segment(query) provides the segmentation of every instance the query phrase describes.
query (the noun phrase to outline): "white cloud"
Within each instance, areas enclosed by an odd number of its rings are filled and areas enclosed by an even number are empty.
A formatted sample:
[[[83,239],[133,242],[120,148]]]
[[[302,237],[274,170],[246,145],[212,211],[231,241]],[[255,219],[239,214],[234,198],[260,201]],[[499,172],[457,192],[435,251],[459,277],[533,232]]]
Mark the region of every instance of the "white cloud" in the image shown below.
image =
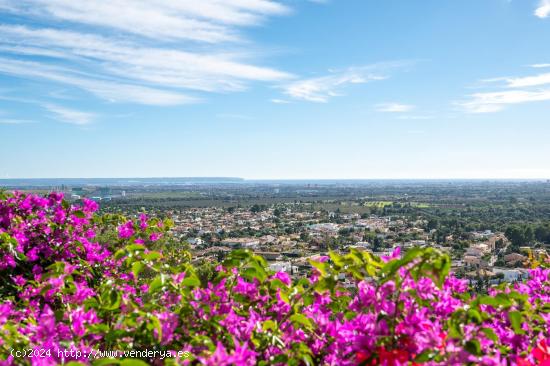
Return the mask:
[[[284,87],[284,93],[292,98],[304,100],[312,102],[324,103],[333,97],[342,95],[341,92],[344,87],[354,84],[361,84],[373,81],[382,80],[388,78],[381,70],[392,66],[390,64],[384,65],[380,64],[361,67],[353,67],[343,71],[335,72],[325,76],[304,79],[292,82]]]
[[[212,43],[235,40],[240,38],[234,26],[247,26],[260,24],[267,16],[286,14],[290,11],[287,7],[275,1],[269,0],[186,0],[182,1],[164,0],[113,0],[109,1],[97,0],[78,1],[70,0],[21,0],[11,7],[11,11],[16,13],[60,21],[79,23],[89,26],[102,27],[159,40],[188,40]]]
[[[472,94],[469,101],[458,103],[457,104],[464,108],[467,112],[474,113],[490,113],[503,110],[507,105],[543,101],[550,101],[550,89],[545,90],[532,91],[522,90],[512,90],[493,92],[480,93]]]
[[[517,88],[529,87],[545,85],[546,84],[550,84],[550,73],[541,74],[527,77],[511,78],[506,79],[508,87]]]
[[[46,104],[42,106],[53,114],[55,118],[63,122],[79,125],[86,125],[91,123],[96,118],[95,114],[80,111],[59,106],[50,104]]]
[[[14,4],[9,2],[9,0],[0,0],[0,10],[9,11],[16,11],[16,8]]]
[[[196,99],[179,93],[142,86],[123,83],[111,80],[94,79],[87,75],[83,75],[75,70],[28,61],[20,61],[0,57],[0,73],[6,74],[18,77],[33,79],[40,79],[52,81],[59,83],[71,85],[89,92],[103,99],[113,102],[124,102],[164,106],[196,102]]]
[[[270,16],[289,14],[290,8],[274,0],[184,0],[180,1],[164,0],[93,0],[83,1],[61,0],[22,0],[15,2],[0,1],[0,13],[13,13],[33,24],[56,24],[56,28],[33,28],[12,23],[0,23],[0,50],[5,56],[2,61],[8,65],[0,65],[0,72],[19,77],[46,79],[80,88],[111,101],[158,105],[170,105],[194,102],[201,99],[186,94],[190,90],[204,92],[228,92],[245,90],[252,81],[277,82],[291,78],[290,74],[268,67],[254,65],[250,60],[254,57],[253,44],[245,41],[239,33],[241,27],[259,25]],[[25,56],[36,56],[33,63],[23,61]],[[23,69],[29,65],[35,69],[26,74]],[[110,31],[109,37],[103,35]]]
[[[272,103],[279,104],[287,104],[291,103],[290,101],[282,99],[280,99],[274,98],[270,100]]]
[[[536,16],[540,18],[546,18],[550,16],[550,0],[540,0],[539,4],[536,10],[535,11],[535,16]]]
[[[408,112],[414,109],[415,107],[414,105],[410,105],[397,103],[383,103],[385,104],[380,104],[376,106],[376,110],[379,112],[395,113],[399,113]]]
[[[158,85],[212,92],[217,91],[232,91],[244,89],[244,81],[248,80],[269,81],[280,80],[290,77],[289,74],[269,68],[255,66],[233,60],[227,54],[205,54],[188,52],[167,48],[153,48],[122,41],[111,40],[100,36],[52,29],[32,29],[27,27],[0,25],[0,46],[6,51],[22,54],[30,54],[55,57],[71,61],[76,60],[90,64],[95,68],[94,72]]]
[[[37,122],[32,120],[16,119],[1,119],[0,117],[0,124],[14,125],[27,124],[31,123],[35,123]]]
[[[540,64],[537,64],[529,65],[533,68],[548,68],[550,67],[550,63],[538,63]]]
[[[485,84],[489,83],[493,90],[485,92],[481,92],[469,95],[466,100],[454,103],[465,111],[471,113],[491,113],[500,111],[509,105],[548,101],[550,100],[550,73],[543,73],[535,75],[516,77],[505,76],[482,80],[481,82]],[[535,68],[542,68],[548,66],[545,64],[530,65]]]

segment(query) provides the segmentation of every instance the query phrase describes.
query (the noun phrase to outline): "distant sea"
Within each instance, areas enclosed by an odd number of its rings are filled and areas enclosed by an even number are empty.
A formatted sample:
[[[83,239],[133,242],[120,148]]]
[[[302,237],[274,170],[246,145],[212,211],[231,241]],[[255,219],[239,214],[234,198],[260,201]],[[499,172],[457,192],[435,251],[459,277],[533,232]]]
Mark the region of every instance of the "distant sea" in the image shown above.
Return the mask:
[[[239,183],[245,181],[241,178],[225,177],[183,177],[181,178],[47,178],[25,179],[0,179],[0,187],[36,187],[71,186],[132,186],[155,185],[184,185],[207,184]]]
[[[37,188],[44,187],[57,187],[66,186],[70,187],[87,186],[149,186],[175,186],[198,185],[240,184],[249,185],[362,185],[416,185],[445,184],[492,183],[549,182],[545,179],[313,179],[309,180],[305,179],[257,180],[251,180],[235,177],[157,177],[153,178],[47,178],[25,179],[0,179],[0,187],[12,188],[25,187]]]

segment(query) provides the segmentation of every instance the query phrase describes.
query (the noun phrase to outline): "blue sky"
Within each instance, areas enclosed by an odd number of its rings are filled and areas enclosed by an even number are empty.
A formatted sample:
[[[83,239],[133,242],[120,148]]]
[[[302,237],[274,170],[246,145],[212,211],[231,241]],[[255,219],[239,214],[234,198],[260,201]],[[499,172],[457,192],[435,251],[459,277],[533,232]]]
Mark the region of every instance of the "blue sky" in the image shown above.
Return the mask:
[[[65,177],[233,176],[255,179],[481,178],[550,178],[550,0],[292,0],[108,0],[0,0],[0,178]]]

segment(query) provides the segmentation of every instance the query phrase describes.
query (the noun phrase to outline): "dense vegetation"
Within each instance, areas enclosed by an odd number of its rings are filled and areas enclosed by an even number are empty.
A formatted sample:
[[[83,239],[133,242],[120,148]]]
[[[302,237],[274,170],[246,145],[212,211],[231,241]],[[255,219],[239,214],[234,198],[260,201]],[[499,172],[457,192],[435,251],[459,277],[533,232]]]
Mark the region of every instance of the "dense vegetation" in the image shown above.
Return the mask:
[[[366,218],[371,215],[401,217],[409,221],[424,220],[428,221],[427,230],[437,229],[434,240],[442,244],[449,234],[460,240],[467,240],[472,231],[489,230],[496,232],[506,232],[515,245],[511,249],[517,250],[519,246],[535,247],[550,243],[550,182],[515,182],[497,181],[493,182],[471,181],[379,181],[367,182],[351,182],[306,184],[290,183],[273,185],[265,184],[239,184],[211,186],[199,185],[180,187],[157,187],[129,188],[129,196],[102,203],[102,212],[133,214],[144,209],[159,216],[191,207],[222,207],[231,213],[236,207],[247,208],[254,212],[263,211],[269,206],[282,211],[291,206],[292,211],[319,211],[326,215],[322,218],[338,223],[338,215],[329,217],[329,211],[341,214],[356,213]],[[299,232],[299,228],[285,227],[288,233]]]
[[[207,282],[200,280],[200,270],[191,265],[189,255],[168,236],[170,222],[139,215],[130,219],[116,214],[97,215],[97,203],[86,199],[81,206],[71,205],[57,192],[44,197],[19,193],[0,194],[0,364],[52,365],[62,362],[134,365],[146,364],[269,365],[378,365],[546,365],[550,362],[549,337],[550,272],[545,261],[534,261],[529,280],[512,286],[503,284],[484,295],[475,295],[464,281],[449,274],[450,259],[432,248],[414,249],[402,254],[397,251],[389,258],[379,258],[357,250],[342,256],[333,254],[319,262],[313,262],[314,269],[310,277],[293,282],[287,274],[269,272],[263,259],[245,251],[235,251],[217,268],[215,278]],[[162,359],[158,356],[103,358],[96,351],[154,350],[175,356]],[[343,276],[353,279],[354,286],[345,287],[337,280]],[[34,357],[18,357],[23,350],[35,349]],[[68,355],[57,351],[74,350]]]

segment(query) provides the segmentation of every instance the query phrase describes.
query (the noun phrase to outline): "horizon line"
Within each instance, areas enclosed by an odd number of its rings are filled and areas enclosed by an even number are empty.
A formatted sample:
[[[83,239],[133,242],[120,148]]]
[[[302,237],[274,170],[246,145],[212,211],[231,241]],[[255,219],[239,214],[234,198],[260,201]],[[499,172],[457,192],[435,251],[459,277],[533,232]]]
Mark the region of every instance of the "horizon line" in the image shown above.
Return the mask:
[[[244,181],[357,181],[396,180],[447,180],[451,181],[456,180],[483,180],[506,181],[529,180],[550,180],[550,177],[430,177],[426,178],[410,177],[386,177],[364,178],[283,178],[249,178],[225,176],[146,176],[110,177],[103,176],[99,177],[1,177],[0,181],[19,180],[79,180],[110,179],[108,180],[117,179],[125,180],[138,179],[206,179],[215,180],[224,179]]]

